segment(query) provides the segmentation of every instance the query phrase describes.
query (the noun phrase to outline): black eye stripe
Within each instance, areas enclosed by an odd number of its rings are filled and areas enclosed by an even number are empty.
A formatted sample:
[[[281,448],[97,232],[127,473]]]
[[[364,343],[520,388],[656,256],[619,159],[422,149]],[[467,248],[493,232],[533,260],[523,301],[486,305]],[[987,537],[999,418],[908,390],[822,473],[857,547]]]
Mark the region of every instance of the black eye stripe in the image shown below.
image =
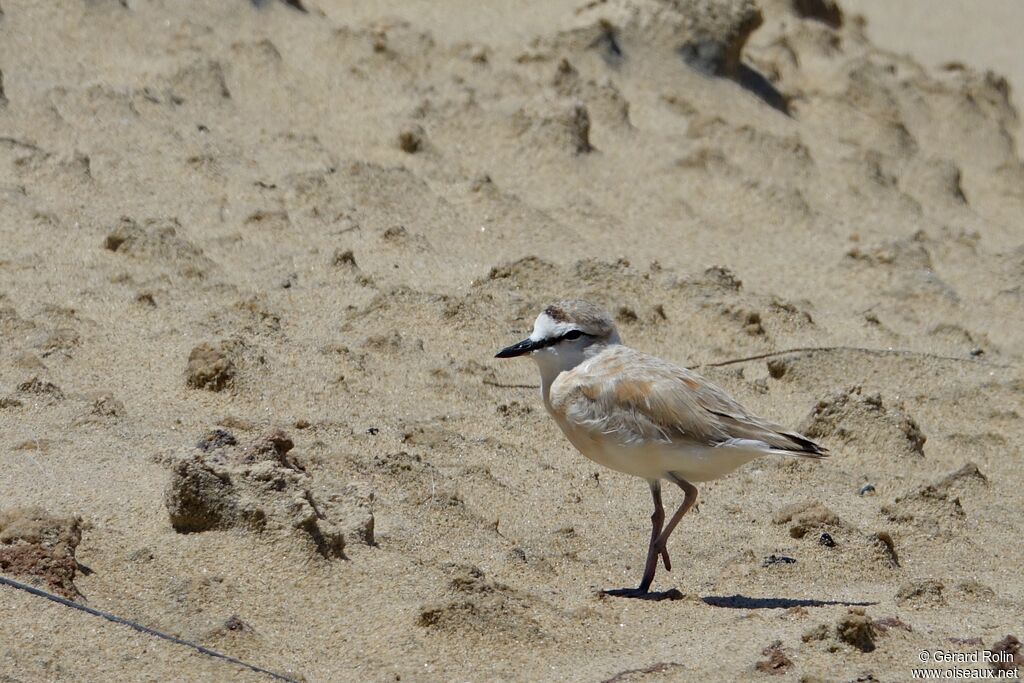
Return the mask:
[[[587,335],[581,331],[573,329],[557,337],[553,337],[542,340],[535,344],[534,349],[543,348],[557,344],[565,340],[574,340]]]

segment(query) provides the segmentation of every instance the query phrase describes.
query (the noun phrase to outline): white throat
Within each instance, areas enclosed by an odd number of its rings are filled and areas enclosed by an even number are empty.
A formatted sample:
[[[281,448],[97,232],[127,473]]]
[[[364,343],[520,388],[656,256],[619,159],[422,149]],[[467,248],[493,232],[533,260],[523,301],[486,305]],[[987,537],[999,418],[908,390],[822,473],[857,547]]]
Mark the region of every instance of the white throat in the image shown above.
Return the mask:
[[[541,376],[541,392],[546,409],[551,410],[549,398],[551,385],[560,374],[573,369],[608,346],[621,343],[616,332],[606,341],[599,342],[583,339],[576,342],[564,342],[535,351],[531,354],[538,366]],[[556,322],[543,313],[536,320],[531,338],[537,340],[556,337],[572,328],[570,324]]]
[[[551,385],[560,374],[573,369],[585,360],[588,355],[583,349],[573,348],[558,349],[552,348],[539,351],[532,355],[537,364],[541,375],[541,393],[545,406],[550,410],[549,398]]]

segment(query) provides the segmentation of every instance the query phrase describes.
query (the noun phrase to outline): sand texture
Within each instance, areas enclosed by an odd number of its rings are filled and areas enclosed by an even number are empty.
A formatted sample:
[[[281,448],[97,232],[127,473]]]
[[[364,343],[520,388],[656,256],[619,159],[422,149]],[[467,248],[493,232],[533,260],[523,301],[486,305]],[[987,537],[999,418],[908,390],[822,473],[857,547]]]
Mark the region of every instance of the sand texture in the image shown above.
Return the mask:
[[[1024,166],[1018,153],[1020,120],[1010,81],[955,53],[943,64],[874,44],[871,36],[893,36],[830,0],[277,1],[0,0],[0,573],[303,681],[906,681],[921,649],[1012,649],[1023,634]],[[697,370],[763,417],[803,430],[832,451],[830,460],[761,459],[709,485],[670,541],[673,572],[660,571],[654,587],[682,597],[658,602],[601,597],[599,590],[637,585],[649,532],[650,496],[644,481],[603,469],[576,453],[543,410],[530,361],[495,361],[493,353],[525,336],[542,305],[566,297],[590,298],[612,311],[627,344]],[[264,676],[0,585],[0,681],[267,680]],[[798,347],[812,350],[715,367],[709,364]],[[1024,5],[1002,8],[1024,25]],[[666,505],[674,509],[681,492],[666,487]],[[950,36],[966,18],[947,16]]]

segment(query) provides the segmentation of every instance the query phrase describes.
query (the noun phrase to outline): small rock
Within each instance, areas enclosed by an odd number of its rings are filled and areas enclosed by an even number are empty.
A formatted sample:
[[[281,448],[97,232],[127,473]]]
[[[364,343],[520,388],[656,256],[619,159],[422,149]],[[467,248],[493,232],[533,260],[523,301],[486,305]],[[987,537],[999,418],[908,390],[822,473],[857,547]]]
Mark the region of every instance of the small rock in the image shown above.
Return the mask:
[[[410,154],[414,154],[418,152],[423,148],[425,135],[424,129],[419,124],[414,124],[401,130],[398,135],[398,145],[402,151]]]
[[[835,547],[836,543],[832,536],[828,533],[824,531],[819,538],[818,543],[823,546],[828,547]]]
[[[237,445],[237,441],[233,434],[223,429],[218,428],[207,432],[195,447],[204,452],[228,446]]]
[[[792,6],[798,16],[819,21],[835,29],[841,28],[843,24],[843,14],[839,5],[833,0],[792,0]]]
[[[339,248],[335,250],[332,259],[332,264],[337,267],[357,268],[357,264],[352,250]]]
[[[219,391],[229,385],[235,375],[235,366],[231,357],[230,346],[224,342],[213,344],[205,342],[194,347],[190,354],[185,372],[187,385],[192,388]]]
[[[580,102],[576,102],[571,107],[566,118],[566,123],[571,139],[573,148],[577,154],[585,154],[591,152],[593,149],[589,139],[590,129],[591,123],[589,114],[585,105]]]
[[[814,529],[824,526],[840,526],[841,522],[837,515],[819,501],[806,501],[785,506],[772,517],[775,524],[793,523],[789,530],[790,536],[794,538],[801,538]]]
[[[625,324],[632,324],[637,322],[639,318],[635,310],[628,306],[620,306],[616,313],[616,318],[617,322]]]
[[[783,650],[781,640],[776,640],[762,651],[762,655],[767,657],[767,659],[755,662],[755,670],[772,675],[780,675],[784,674],[793,666],[793,662],[786,656]]]
[[[998,659],[1003,661],[992,662],[992,669],[996,671],[1008,671],[1012,670],[1019,671],[1020,667],[1024,664],[1024,652],[1021,651],[1021,643],[1018,638],[1012,635],[1007,636],[993,644],[990,649],[993,654],[999,653]]]
[[[872,652],[875,648],[874,640],[876,633],[872,622],[866,615],[863,609],[852,608],[847,616],[836,624],[836,639],[851,646],[863,652]]]
[[[238,615],[232,615],[223,623],[223,628],[228,631],[250,633],[253,631],[252,627],[241,619]]]
[[[888,563],[892,567],[899,567],[899,560],[892,537],[888,532],[880,531],[873,535],[872,538],[875,542]]]
[[[875,494],[876,490],[874,485],[869,483],[865,483],[858,491],[858,495],[862,496]]]
[[[148,307],[155,308],[157,305],[154,294],[150,292],[141,292],[135,296],[135,301],[138,303]]]
[[[767,361],[767,368],[770,376],[775,379],[780,379],[786,374],[789,368],[789,364],[784,358],[774,358]]]

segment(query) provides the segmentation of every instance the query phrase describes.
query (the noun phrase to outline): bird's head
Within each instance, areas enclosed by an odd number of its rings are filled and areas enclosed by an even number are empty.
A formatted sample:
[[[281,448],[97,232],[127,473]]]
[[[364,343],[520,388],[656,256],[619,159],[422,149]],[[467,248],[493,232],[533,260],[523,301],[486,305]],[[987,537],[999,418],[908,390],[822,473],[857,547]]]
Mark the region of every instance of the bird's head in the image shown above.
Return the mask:
[[[508,358],[530,354],[540,366],[558,366],[561,370],[574,367],[585,358],[588,348],[620,343],[618,331],[610,315],[599,306],[582,300],[567,300],[548,305],[537,317],[531,334],[527,339],[503,349],[496,354],[496,358]]]

